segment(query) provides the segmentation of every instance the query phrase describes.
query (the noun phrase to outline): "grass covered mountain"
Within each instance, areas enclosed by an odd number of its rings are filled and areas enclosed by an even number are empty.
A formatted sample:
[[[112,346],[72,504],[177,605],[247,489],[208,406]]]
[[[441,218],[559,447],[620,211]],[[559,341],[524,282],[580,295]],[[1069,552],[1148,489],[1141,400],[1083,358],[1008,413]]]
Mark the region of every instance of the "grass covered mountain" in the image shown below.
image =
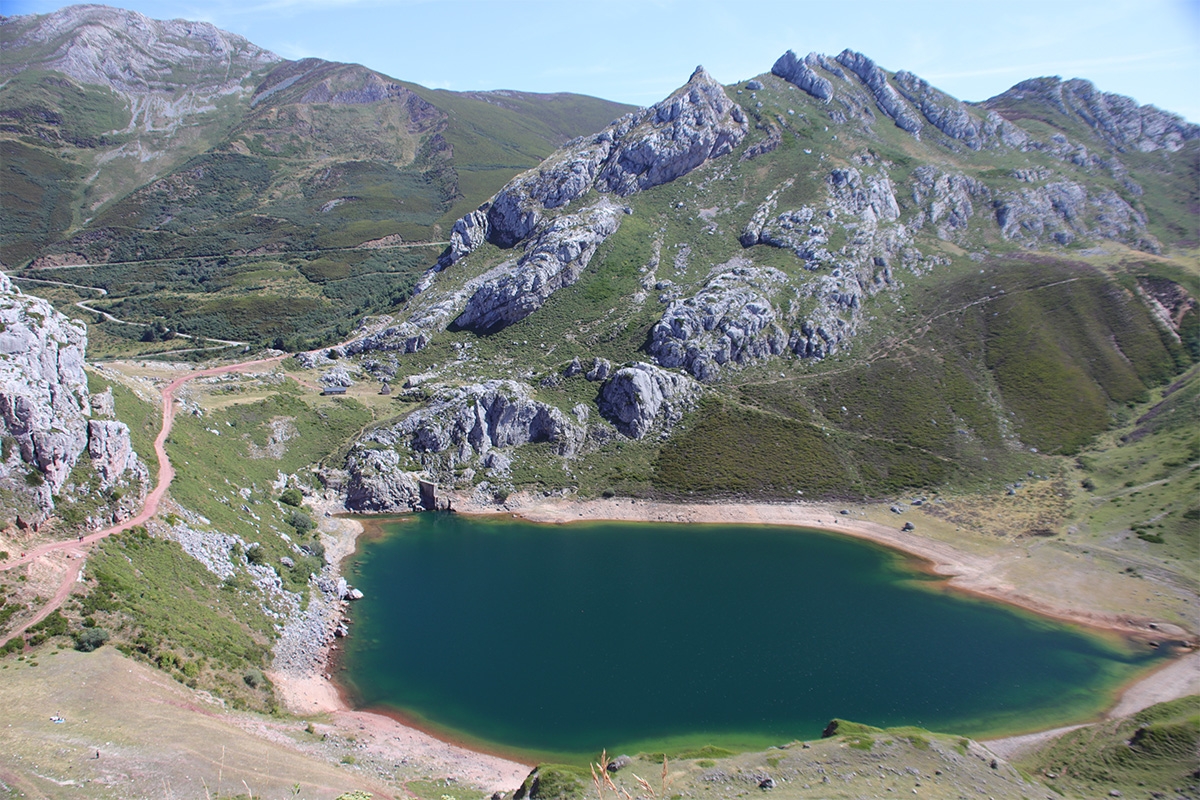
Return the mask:
[[[353,315],[404,298],[430,252],[397,244],[441,241],[453,220],[494,192],[515,173],[534,165],[564,141],[602,126],[629,107],[579,95],[502,92],[453,93],[400,82],[360,66],[308,59],[293,63],[205,23],[151,20],[137,13],[100,6],[72,6],[47,15],[1,18],[4,84],[0,87],[0,138],[4,168],[0,261],[11,267],[96,266],[42,278],[104,288],[113,298],[130,298],[120,315],[137,320],[163,319],[184,332],[253,342],[343,336]],[[253,301],[231,299],[254,286]]]
[[[361,356],[360,367],[379,378],[422,372],[424,386],[442,382],[431,409],[374,432],[349,462],[378,482],[381,446],[398,451],[393,480],[420,469],[447,483],[475,483],[637,494],[879,497],[927,485],[977,488],[1034,466],[1033,454],[1075,454],[1128,409],[1200,359],[1200,317],[1194,261],[1195,175],[1200,129],[1172,115],[1100,93],[1082,81],[1031,80],[977,107],[958,103],[908,73],[888,73],[849,50],[834,58],[784,54],[771,72],[727,89],[700,70],[674,95],[556,153],[455,224],[449,247],[394,319],[325,356]],[[516,434],[506,428],[505,406],[530,419]],[[531,441],[526,457],[503,447]]]

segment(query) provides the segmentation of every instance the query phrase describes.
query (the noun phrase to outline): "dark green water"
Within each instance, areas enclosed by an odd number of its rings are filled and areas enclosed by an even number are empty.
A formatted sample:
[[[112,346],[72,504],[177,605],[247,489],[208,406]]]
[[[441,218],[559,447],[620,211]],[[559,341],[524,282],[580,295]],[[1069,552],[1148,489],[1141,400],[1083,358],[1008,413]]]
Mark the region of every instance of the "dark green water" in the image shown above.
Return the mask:
[[[742,526],[597,523],[555,526],[427,514],[384,524],[384,537],[362,540],[349,577],[366,595],[353,607],[354,629],[345,644],[343,683],[360,706],[397,710],[446,734],[508,750],[567,755],[712,744],[753,748],[817,736],[832,717],[881,726],[912,725],[975,736],[1047,726],[1084,718],[1101,710],[1114,687],[1154,661],[1154,654],[1001,606],[949,593],[893,552],[853,539],[794,529]]]

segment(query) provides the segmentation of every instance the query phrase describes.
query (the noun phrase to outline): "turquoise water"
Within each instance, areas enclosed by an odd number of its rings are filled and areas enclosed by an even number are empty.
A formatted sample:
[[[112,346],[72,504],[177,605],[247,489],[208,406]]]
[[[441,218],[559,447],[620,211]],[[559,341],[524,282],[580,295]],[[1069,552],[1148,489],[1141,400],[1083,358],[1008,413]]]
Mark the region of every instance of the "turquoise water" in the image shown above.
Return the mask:
[[[366,595],[353,608],[353,634],[344,644],[342,683],[359,706],[398,711],[444,734],[503,750],[574,755],[707,744],[750,748],[816,737],[832,717],[881,726],[911,725],[974,736],[1042,727],[1087,717],[1101,710],[1113,688],[1156,659],[1154,654],[1012,609],[942,590],[943,584],[919,573],[905,557],[861,541],[813,531],[755,526],[594,523],[548,526],[426,513],[383,524],[383,537],[363,537],[348,576]]]

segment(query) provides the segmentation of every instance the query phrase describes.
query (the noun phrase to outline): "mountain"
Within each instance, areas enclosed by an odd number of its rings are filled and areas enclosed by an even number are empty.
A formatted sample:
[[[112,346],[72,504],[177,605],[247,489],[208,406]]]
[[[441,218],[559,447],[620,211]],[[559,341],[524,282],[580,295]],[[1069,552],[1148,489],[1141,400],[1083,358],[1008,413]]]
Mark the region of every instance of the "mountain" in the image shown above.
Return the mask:
[[[228,339],[270,339],[297,328],[336,337],[339,324],[347,331],[342,304],[364,311],[405,295],[376,274],[412,271],[407,252],[377,249],[411,241],[439,241],[455,218],[572,137],[598,128],[629,107],[579,95],[506,92],[453,93],[394,80],[363,67],[308,59],[293,63],[205,23],[153,21],[137,13],[100,6],[74,6],[46,15],[0,18],[4,81],[0,88],[0,140],[5,168],[0,260],[11,266],[53,266],[202,257],[206,261],[109,271],[85,280],[114,294],[143,294],[146,284],[211,301],[214,292],[235,282],[246,261],[227,262],[231,255],[292,252],[294,281],[273,297],[260,297],[254,316],[280,318],[281,324],[231,326],[225,314],[185,299],[141,311],[203,334],[226,329]],[[305,256],[315,251],[336,252],[333,260]],[[181,302],[194,319],[176,320]],[[369,252],[347,251],[365,243],[377,248]]]
[[[387,469],[401,485],[415,486],[414,468],[450,483],[524,484],[636,493],[873,496],[938,484],[973,485],[1025,453],[1074,453],[1109,426],[1112,408],[1134,402],[1200,358],[1196,274],[1162,254],[1193,247],[1200,128],[1166,112],[1098,92],[1087,82],[1034,79],[980,105],[961,104],[908,72],[888,73],[861,54],[846,51],[835,57],[782,55],[769,73],[726,90],[701,68],[669,98],[568,144],[453,225],[449,245],[392,319],[326,356],[359,356],[376,377],[429,371],[446,384],[429,410],[370,433],[350,458],[351,495],[369,509],[397,503],[396,492],[369,493]],[[528,472],[508,445],[547,440],[563,468]],[[638,466],[612,468],[615,454],[633,442]]]

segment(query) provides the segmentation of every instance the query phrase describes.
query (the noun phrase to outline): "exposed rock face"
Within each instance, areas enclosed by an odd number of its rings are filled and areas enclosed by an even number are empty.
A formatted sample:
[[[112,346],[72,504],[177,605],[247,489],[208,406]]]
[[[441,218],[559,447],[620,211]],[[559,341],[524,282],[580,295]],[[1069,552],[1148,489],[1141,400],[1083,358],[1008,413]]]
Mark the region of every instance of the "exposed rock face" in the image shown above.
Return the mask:
[[[337,366],[326,371],[319,379],[320,384],[325,387],[338,387],[347,388],[353,385],[354,382],[345,366]]]
[[[870,59],[860,53],[846,49],[836,57],[836,61],[858,76],[871,92],[879,108],[893,120],[897,126],[908,132],[916,134],[921,130],[922,124],[888,81],[886,73]]]
[[[132,448],[128,427],[125,423],[113,420],[99,420],[93,419],[88,421],[88,450],[93,467],[101,479],[101,488],[107,490],[119,485],[127,486],[131,485],[142,486],[148,481],[149,471]]]
[[[1058,181],[1041,186],[1003,193],[994,200],[996,220],[1004,237],[1033,244],[1050,240],[1063,245],[1071,243],[1079,236],[1125,241],[1142,250],[1160,253],[1161,245],[1145,231],[1146,217],[1111,190],[1090,193],[1086,187],[1071,181]]]
[[[47,301],[20,293],[4,273],[0,273],[0,431],[6,440],[6,457],[0,464],[0,486],[18,508],[5,508],[5,513],[19,512],[38,523],[54,509],[54,497],[64,490],[85,491],[66,483],[81,454],[87,450],[105,491],[118,487],[127,490],[112,514],[117,520],[131,516],[149,483],[149,471],[133,450],[126,424],[113,420],[90,419],[92,396],[88,392],[86,375],[83,369],[86,344],[86,328],[55,311]],[[95,396],[98,413],[110,417],[115,410],[110,390]]]
[[[278,56],[258,47],[242,37],[218,29],[210,23],[181,20],[157,21],[136,12],[96,5],[76,5],[39,17],[11,17],[3,20],[17,38],[5,49],[26,47],[53,48],[40,60],[40,68],[62,72],[83,83],[107,86],[124,95],[155,94],[175,95],[178,86],[186,86],[189,92],[235,92],[251,71],[281,60]]]
[[[415,507],[420,501],[417,483],[419,472],[401,467],[403,458],[395,448],[411,451],[427,468],[451,471],[456,465],[471,463],[499,472],[506,471],[510,460],[503,450],[532,442],[554,442],[558,455],[574,455],[586,433],[557,408],[532,399],[528,386],[513,381],[495,380],[484,383],[440,390],[429,405],[414,412],[399,423],[371,431],[353,447],[348,457],[347,509],[369,511],[393,511]]]
[[[481,284],[454,323],[460,327],[484,330],[493,330],[515,322],[536,311],[558,289],[575,283],[595,252],[598,245],[617,230],[623,210],[604,200],[598,204],[578,213],[560,216],[541,228],[519,260],[502,264],[483,276]]]
[[[53,507],[51,496],[60,490],[88,442],[87,417],[90,413],[90,397],[83,368],[86,343],[86,328],[54,310],[47,301],[19,293],[6,275],[0,274],[0,421],[4,433],[15,441],[22,462],[37,469],[44,478],[44,486],[34,490],[41,510],[46,513]],[[11,458],[0,467],[0,475],[7,478],[16,465]]]
[[[772,268],[754,268],[746,258],[736,258],[722,266],[730,268],[714,277],[696,296],[672,301],[650,333],[649,353],[664,367],[681,367],[703,382],[715,380],[722,364],[741,364],[784,352],[789,338],[778,323],[778,315],[770,300],[770,294],[787,280],[784,274]]]
[[[450,243],[449,248],[442,260],[452,264],[481,245],[485,242],[488,228],[487,211],[483,209],[477,209],[462,217],[454,223],[449,239]]]
[[[420,505],[419,474],[400,467],[401,456],[394,450],[355,447],[348,456],[346,466],[350,476],[347,483],[345,504],[348,509],[356,511],[393,512],[412,510]]]
[[[676,179],[711,159],[728,153],[741,142],[749,128],[743,113],[708,73],[699,67],[684,87],[662,102],[626,115],[596,135],[575,140],[537,167],[510,181],[490,202],[457,222],[451,237],[451,245],[439,263],[442,268],[455,262],[484,241],[508,248],[534,234],[547,210],[563,207],[593,189],[623,196]]]
[[[857,216],[865,223],[872,224],[882,221],[896,221],[899,216],[899,209],[894,192],[894,188],[887,174],[882,171],[868,175],[865,179],[857,169],[850,168],[832,170],[827,179],[833,202],[842,212]]]
[[[944,94],[930,86],[926,81],[907,71],[901,71],[894,74],[894,80],[900,91],[922,114],[931,124],[951,138],[962,141],[973,150],[979,150],[983,144],[979,126],[961,102]]]
[[[1052,109],[1084,123],[1120,151],[1136,150],[1146,152],[1162,149],[1177,152],[1187,140],[1200,138],[1200,126],[1188,122],[1178,115],[1163,111],[1151,105],[1138,106],[1132,98],[1098,91],[1090,81],[1078,79],[1063,81],[1055,76],[1025,80],[1002,94],[985,101],[984,106],[1003,114],[1013,101],[1039,101]]]
[[[598,174],[597,188],[623,196],[672,181],[706,162],[731,152],[746,134],[748,126],[740,107],[727,97],[723,87],[699,66],[683,90],[649,109],[641,118],[633,117],[627,130],[618,137],[619,143]]]
[[[622,433],[631,438],[640,439],[659,424],[667,431],[694,405],[699,394],[699,387],[687,376],[669,372],[649,364],[638,362],[618,370],[602,387],[599,402],[599,412]]]
[[[827,102],[833,97],[833,87],[831,82],[814,71],[806,62],[810,59],[815,59],[817,54],[811,54],[804,60],[799,59],[793,51],[789,50],[775,62],[772,68],[772,73],[797,86],[818,99]]]
[[[974,213],[973,199],[986,201],[991,195],[990,190],[978,180],[963,175],[940,172],[933,167],[926,165],[914,170],[912,177],[912,198],[920,210],[910,225],[915,229],[927,224],[933,227],[940,239],[950,239],[953,233],[967,228],[968,222]]]
[[[494,380],[459,388],[443,390],[427,407],[414,413],[392,429],[401,438],[408,437],[409,447],[419,453],[440,453],[455,447],[459,461],[466,461],[474,455],[486,455],[491,448],[503,448],[541,441],[555,442],[561,455],[573,454],[583,434],[559,409],[532,399],[527,385],[507,380]]]
[[[861,167],[834,168],[826,177],[827,201],[818,208],[807,206],[775,214],[778,194],[790,185],[789,181],[773,192],[755,212],[741,236],[743,247],[764,244],[791,250],[812,271],[830,270],[798,286],[800,299],[811,298],[811,311],[791,322],[792,329],[787,336],[786,349],[803,358],[822,358],[837,351],[857,332],[864,297],[893,283],[890,263],[920,255],[909,246],[912,236],[908,227],[900,222],[900,211],[894,187],[883,164],[867,153],[856,158]],[[835,254],[827,249],[829,231],[840,226],[848,232],[846,243]],[[777,340],[770,334],[766,340],[773,349]]]

